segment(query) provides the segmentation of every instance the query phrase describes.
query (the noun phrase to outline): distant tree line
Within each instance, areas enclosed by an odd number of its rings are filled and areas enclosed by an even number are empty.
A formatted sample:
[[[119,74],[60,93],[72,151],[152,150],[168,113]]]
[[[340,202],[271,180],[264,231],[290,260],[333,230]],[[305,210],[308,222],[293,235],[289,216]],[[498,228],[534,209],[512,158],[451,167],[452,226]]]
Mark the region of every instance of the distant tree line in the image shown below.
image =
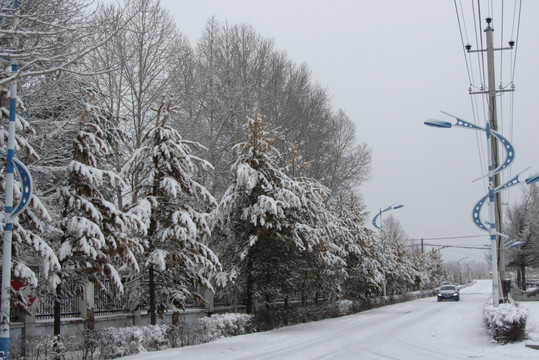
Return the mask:
[[[180,33],[172,17],[156,0],[134,0],[94,7],[89,0],[27,0],[18,8],[3,1],[0,29],[2,59],[17,58],[21,65],[20,74],[11,74],[8,60],[2,60],[0,146],[6,148],[9,86],[14,77],[18,81],[17,156],[29,167],[37,190],[28,209],[15,222],[13,279],[33,285],[37,291],[54,292],[58,304],[71,294],[62,284],[70,280],[82,285],[89,282],[104,290],[104,281],[110,281],[118,291],[129,295],[129,309],[148,309],[154,324],[156,316],[171,308],[183,309],[191,298],[203,302],[205,290],[245,302],[250,313],[258,303],[269,307],[278,298],[286,302],[292,295],[306,301],[320,298],[359,298],[380,293],[384,281],[392,292],[436,286],[444,275],[440,253],[410,251],[398,223],[388,221],[383,250],[378,236],[364,226],[367,215],[357,188],[369,177],[371,153],[367,145],[358,142],[354,124],[343,110],[333,110],[328,91],[313,81],[308,66],[296,64],[248,25],[221,24],[211,17],[195,47]],[[24,308],[27,295],[14,292],[14,303]],[[16,54],[11,51],[15,37],[20,40]],[[60,333],[58,313],[55,332]]]
[[[516,284],[521,290],[527,290],[527,282],[529,268],[539,268],[539,189],[535,183],[522,191],[521,200],[516,204],[508,209],[507,216],[507,232],[508,236],[506,252],[506,263],[509,268],[515,271],[517,275]]]

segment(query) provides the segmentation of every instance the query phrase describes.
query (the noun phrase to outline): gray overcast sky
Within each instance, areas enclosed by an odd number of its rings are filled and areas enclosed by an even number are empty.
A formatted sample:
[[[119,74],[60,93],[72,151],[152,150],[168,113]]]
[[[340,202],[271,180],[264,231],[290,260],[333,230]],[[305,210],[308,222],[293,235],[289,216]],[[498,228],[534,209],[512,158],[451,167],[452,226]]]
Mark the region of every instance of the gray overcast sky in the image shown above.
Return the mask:
[[[393,212],[410,238],[471,237],[442,240],[425,240],[425,243],[464,245],[489,244],[488,235],[472,225],[471,208],[487,191],[485,181],[471,182],[486,171],[484,160],[484,135],[462,129],[433,129],[422,124],[429,118],[452,120],[439,112],[443,110],[484,126],[485,119],[480,94],[474,97],[474,108],[468,90],[470,85],[454,0],[389,0],[369,1],[280,0],[264,1],[242,0],[204,0],[192,1],[162,0],[161,4],[173,14],[181,31],[195,45],[203,31],[207,20],[213,15],[221,23],[249,23],[261,36],[275,40],[276,49],[286,51],[290,59],[298,63],[306,63],[312,71],[312,79],[326,87],[332,96],[335,110],[341,107],[356,124],[358,141],[367,143],[373,151],[371,181],[360,188],[371,217],[379,210],[397,202],[404,204],[403,208]],[[499,96],[500,113],[508,113],[500,120],[502,133],[513,142],[517,158],[508,173],[516,174],[531,165],[531,170],[523,176],[539,171],[538,146],[539,124],[536,113],[539,48],[537,41],[539,1],[523,0],[514,76],[516,91]],[[482,37],[486,16],[492,15],[496,47],[500,47],[503,33],[504,47],[512,33],[516,41],[516,30],[513,26],[514,0],[505,1],[503,16],[500,11],[502,0],[480,1],[481,9],[474,0],[476,15],[481,11],[481,23],[474,27],[472,1],[457,0],[462,30],[475,48],[475,28]],[[441,251],[447,260],[457,260],[466,256],[471,260],[484,261],[484,251],[447,248]],[[510,82],[511,70],[497,70],[497,82],[505,86]],[[511,65],[511,52],[500,50],[496,64]],[[515,189],[506,197],[510,204],[519,199],[521,189]],[[475,86],[481,86],[479,72],[470,64]],[[514,96],[514,108],[508,102]]]

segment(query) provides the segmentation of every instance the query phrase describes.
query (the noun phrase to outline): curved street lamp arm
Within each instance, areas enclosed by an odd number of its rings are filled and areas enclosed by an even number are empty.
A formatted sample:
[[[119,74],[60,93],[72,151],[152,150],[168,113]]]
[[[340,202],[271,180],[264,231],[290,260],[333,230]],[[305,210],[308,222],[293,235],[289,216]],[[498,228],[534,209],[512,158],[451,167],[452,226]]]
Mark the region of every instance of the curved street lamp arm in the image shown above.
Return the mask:
[[[381,226],[378,226],[377,223],[377,218],[382,215],[382,213],[386,212],[386,211],[399,209],[403,207],[405,205],[395,203],[383,210],[380,210],[375,216],[372,221],[373,226],[378,229],[381,230]]]

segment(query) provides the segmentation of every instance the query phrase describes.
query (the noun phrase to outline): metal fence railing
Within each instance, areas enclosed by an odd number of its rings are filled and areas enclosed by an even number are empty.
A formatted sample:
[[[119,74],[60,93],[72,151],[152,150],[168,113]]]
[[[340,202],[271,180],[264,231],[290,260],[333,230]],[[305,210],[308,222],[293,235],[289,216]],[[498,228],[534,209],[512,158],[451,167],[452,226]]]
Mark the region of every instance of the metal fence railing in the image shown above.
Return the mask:
[[[54,316],[54,308],[56,297],[52,294],[46,293],[39,296],[39,298],[36,310],[36,318],[41,319],[52,319]],[[80,302],[77,296],[66,296],[62,299],[60,299],[60,314],[62,318],[76,317],[80,316]],[[67,293],[76,293],[76,284],[73,282],[66,282],[62,284]]]
[[[113,314],[126,312],[126,308],[127,300],[126,296],[119,293],[109,281],[104,284],[105,288],[104,291],[95,291],[95,302],[94,315],[109,315]]]

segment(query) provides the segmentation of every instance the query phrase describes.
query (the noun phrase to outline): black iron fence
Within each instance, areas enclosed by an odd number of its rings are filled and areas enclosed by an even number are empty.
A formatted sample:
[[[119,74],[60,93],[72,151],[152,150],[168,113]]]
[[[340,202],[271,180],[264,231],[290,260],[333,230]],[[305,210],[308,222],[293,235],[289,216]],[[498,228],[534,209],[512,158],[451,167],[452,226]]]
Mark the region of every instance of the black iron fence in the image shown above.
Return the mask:
[[[54,316],[54,309],[56,298],[57,297],[50,293],[44,293],[39,296],[37,301],[36,318],[41,319],[52,319]],[[67,296],[59,300],[60,304],[60,315],[64,318],[76,317],[80,316],[80,302],[78,296]],[[73,282],[66,282],[62,284],[66,293],[72,294],[76,293],[76,284]]]
[[[94,315],[109,315],[118,313],[122,313],[126,312],[127,297],[124,295],[119,293],[110,282],[106,282],[104,291],[95,291],[95,300]]]
[[[100,290],[96,289],[94,296],[94,315],[107,315],[126,312],[126,297],[117,292],[113,286],[108,282],[104,284],[105,290]],[[36,318],[41,319],[52,319],[54,315],[54,307],[56,298],[53,294],[45,293],[40,295],[36,308]],[[62,318],[80,317],[80,311],[81,295],[66,296],[66,297],[60,300],[60,314]],[[72,294],[79,294],[76,290],[77,284],[73,282],[66,282],[62,285],[65,289],[65,293]]]

